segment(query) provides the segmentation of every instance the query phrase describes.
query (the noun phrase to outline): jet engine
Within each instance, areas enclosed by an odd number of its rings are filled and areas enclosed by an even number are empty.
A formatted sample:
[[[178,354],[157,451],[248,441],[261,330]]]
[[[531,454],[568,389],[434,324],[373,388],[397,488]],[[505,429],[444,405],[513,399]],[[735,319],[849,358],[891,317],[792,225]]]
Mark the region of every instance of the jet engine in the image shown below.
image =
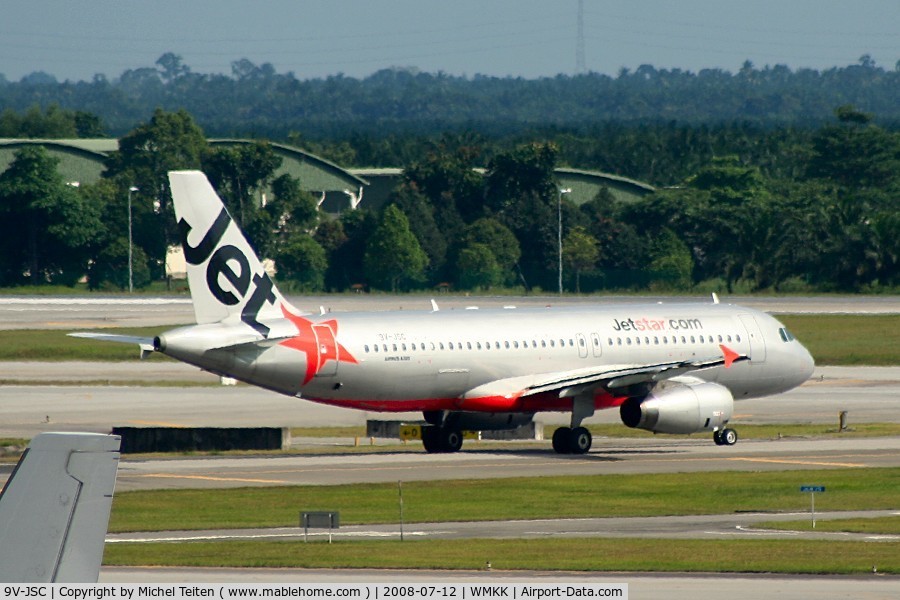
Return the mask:
[[[686,383],[682,382],[670,383],[664,387],[658,387],[646,397],[628,399],[620,407],[621,420],[627,427],[643,429],[657,433],[688,434],[703,431],[717,431],[722,429],[733,416],[733,398],[729,390],[721,385],[714,383],[694,381]]]

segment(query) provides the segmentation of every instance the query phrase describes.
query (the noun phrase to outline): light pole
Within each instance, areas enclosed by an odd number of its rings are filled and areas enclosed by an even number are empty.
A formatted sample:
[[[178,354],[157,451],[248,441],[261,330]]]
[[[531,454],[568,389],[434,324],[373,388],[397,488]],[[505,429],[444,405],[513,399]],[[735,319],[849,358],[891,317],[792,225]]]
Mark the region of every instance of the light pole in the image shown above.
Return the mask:
[[[128,189],[128,283],[129,293],[133,293],[133,244],[132,221],[132,193],[139,190],[134,186],[130,186]]]
[[[561,209],[562,197],[565,194],[571,193],[571,188],[559,188],[558,193],[558,292],[561,297],[563,294],[563,259],[562,236],[562,213]]]

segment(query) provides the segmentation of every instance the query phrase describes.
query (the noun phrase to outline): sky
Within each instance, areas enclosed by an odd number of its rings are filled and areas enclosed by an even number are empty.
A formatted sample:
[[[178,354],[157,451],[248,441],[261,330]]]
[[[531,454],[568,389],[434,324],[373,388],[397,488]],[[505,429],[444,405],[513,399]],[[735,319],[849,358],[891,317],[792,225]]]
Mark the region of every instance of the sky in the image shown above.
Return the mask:
[[[114,79],[127,69],[151,67],[164,52],[175,52],[193,72],[231,74],[231,62],[245,58],[256,64],[271,63],[278,73],[293,72],[300,80],[340,74],[362,78],[382,68],[400,67],[467,76],[483,75],[533,78],[576,73],[578,0],[102,0],[3,0],[0,4],[0,73],[13,82],[34,71],[43,71],[61,80],[90,80],[98,73]],[[746,59],[758,67],[781,64],[791,67],[822,69],[856,63],[866,53],[879,65],[892,71],[900,59],[900,2],[894,0],[583,0],[584,63],[587,70],[614,75],[622,68],[634,69],[643,64],[694,71],[714,67],[736,72]]]

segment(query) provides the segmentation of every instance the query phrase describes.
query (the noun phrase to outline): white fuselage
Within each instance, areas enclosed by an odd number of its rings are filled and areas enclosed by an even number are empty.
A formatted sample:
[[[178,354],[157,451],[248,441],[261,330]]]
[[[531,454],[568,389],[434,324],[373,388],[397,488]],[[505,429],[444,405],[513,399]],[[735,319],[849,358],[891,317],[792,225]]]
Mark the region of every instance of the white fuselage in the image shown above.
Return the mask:
[[[165,352],[193,364],[287,394],[321,402],[378,411],[479,410],[515,411],[563,410],[567,407],[535,399],[529,404],[498,398],[462,403],[460,396],[492,381],[523,376],[570,371],[599,365],[626,366],[707,359],[721,355],[721,344],[751,360],[698,371],[693,376],[725,386],[738,399],[774,394],[796,387],[811,375],[814,363],[809,353],[773,317],[752,309],[728,304],[624,304],[615,306],[570,308],[566,307],[450,310],[425,312],[409,311],[308,315],[293,318],[298,343],[273,343],[263,350],[251,345],[247,355],[218,355],[214,350],[199,354],[193,349],[180,353],[177,331],[166,333]],[[270,323],[273,332],[289,328],[287,323]]]

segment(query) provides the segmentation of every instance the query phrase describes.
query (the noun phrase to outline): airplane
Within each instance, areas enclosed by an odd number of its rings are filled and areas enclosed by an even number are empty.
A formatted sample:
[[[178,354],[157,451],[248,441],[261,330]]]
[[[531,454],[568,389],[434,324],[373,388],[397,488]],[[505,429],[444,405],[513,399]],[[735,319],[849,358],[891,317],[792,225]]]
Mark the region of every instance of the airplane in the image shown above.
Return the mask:
[[[142,357],[153,350],[219,375],[306,400],[343,407],[382,412],[422,412],[426,424],[421,430],[423,446],[429,454],[460,451],[465,430],[506,430],[527,424],[541,411],[571,412],[570,425],[554,431],[551,446],[559,454],[583,454],[590,450],[593,436],[581,423],[600,409],[618,408],[624,425],[660,433],[687,434],[709,431],[717,445],[735,445],[738,433],[728,425],[733,416],[733,401],[785,392],[808,380],[815,364],[807,349],[774,317],[759,311],[714,300],[713,304],[625,304],[609,306],[441,310],[433,300],[431,310],[315,314],[298,310],[282,296],[204,174],[199,171],[173,171],[169,177],[197,324],[164,332],[153,339],[97,333],[69,334],[109,341],[139,343]]]
[[[94,583],[98,581],[119,459],[120,437],[89,433],[50,433],[37,434],[31,441],[0,494],[0,582],[67,583]]]

